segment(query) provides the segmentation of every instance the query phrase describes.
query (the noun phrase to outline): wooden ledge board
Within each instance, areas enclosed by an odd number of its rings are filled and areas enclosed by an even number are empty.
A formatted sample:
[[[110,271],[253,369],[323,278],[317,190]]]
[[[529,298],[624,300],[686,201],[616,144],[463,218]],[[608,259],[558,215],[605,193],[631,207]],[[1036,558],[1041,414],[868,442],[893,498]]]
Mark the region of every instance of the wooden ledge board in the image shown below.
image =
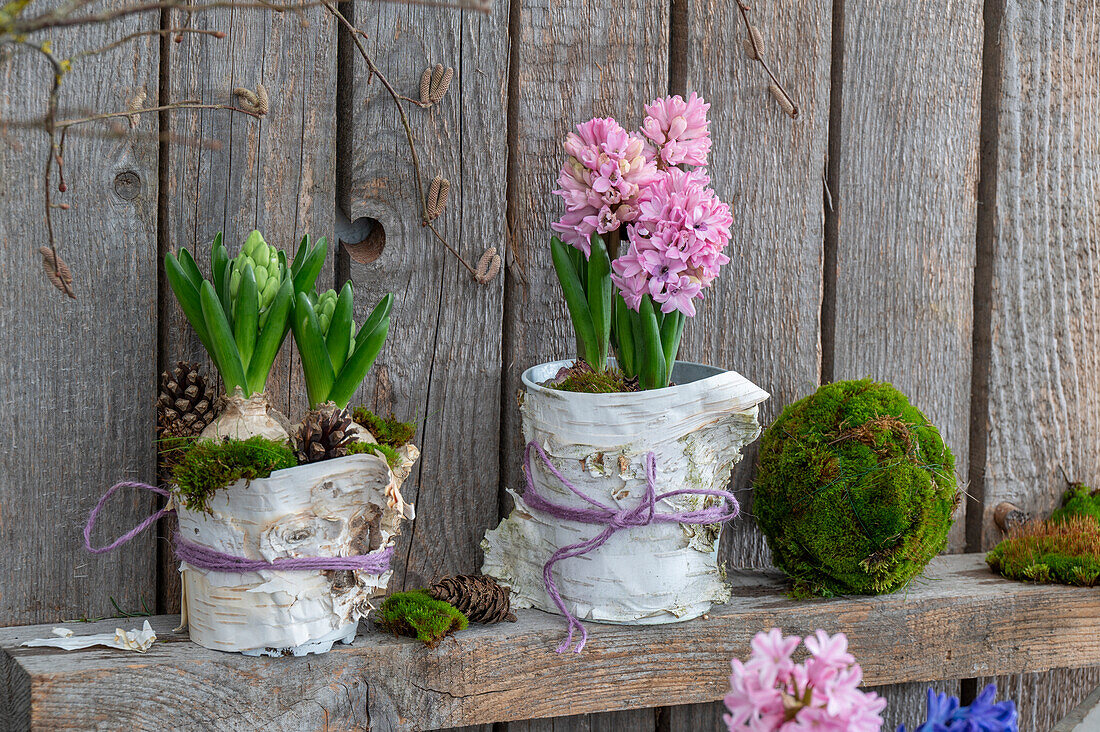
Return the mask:
[[[681,624],[641,627],[589,624],[589,643],[581,654],[553,652],[566,631],[562,618],[536,611],[520,611],[518,623],[472,627],[431,650],[411,640],[393,638],[363,625],[356,642],[323,655],[298,658],[250,658],[207,650],[172,632],[178,616],[151,618],[160,639],[146,655],[107,649],[75,651],[18,647],[26,639],[49,636],[52,625],[0,628],[0,729],[6,719],[13,728],[264,729],[322,729],[423,730],[521,719],[715,701],[727,690],[730,657],[747,657],[753,634],[775,626],[802,636],[816,629],[846,633],[870,685],[1021,673],[1100,664],[1100,590],[1013,582],[992,575],[979,554],[935,558],[924,577],[897,595],[794,602],[784,597],[782,578],[758,572],[734,572],[734,599],[703,618]],[[142,618],[67,624],[79,634],[140,626]]]

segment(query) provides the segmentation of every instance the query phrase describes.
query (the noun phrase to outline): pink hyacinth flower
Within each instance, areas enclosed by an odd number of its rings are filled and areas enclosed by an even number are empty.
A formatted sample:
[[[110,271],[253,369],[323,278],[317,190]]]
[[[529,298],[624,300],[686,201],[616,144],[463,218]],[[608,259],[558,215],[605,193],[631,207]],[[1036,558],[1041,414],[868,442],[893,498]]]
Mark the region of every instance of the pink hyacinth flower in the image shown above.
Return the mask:
[[[678,165],[706,166],[712,142],[709,136],[709,124],[706,114],[710,107],[694,91],[686,101],[679,95],[656,99],[645,106],[646,116],[641,127],[642,134],[647,138],[646,153],[649,158],[655,160],[661,169]]]
[[[563,147],[569,157],[562,167],[558,179],[559,188],[553,191],[566,203],[566,212],[560,220],[551,224],[551,228],[560,234],[563,241],[583,251],[587,257],[590,253],[590,238],[595,233],[608,233],[636,219],[638,213],[636,205],[638,199],[657,174],[656,164],[644,156],[645,142],[640,136],[627,132],[612,118],[595,118],[577,126],[577,132],[568,135]]]

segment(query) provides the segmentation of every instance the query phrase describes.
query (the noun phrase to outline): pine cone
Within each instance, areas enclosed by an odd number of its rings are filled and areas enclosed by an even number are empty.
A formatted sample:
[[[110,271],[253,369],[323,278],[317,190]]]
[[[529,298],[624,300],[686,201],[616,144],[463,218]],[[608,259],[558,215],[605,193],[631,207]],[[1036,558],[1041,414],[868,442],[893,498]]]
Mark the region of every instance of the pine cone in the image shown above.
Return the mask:
[[[156,408],[157,417],[156,430],[158,453],[158,474],[162,480],[167,480],[173,467],[193,439],[198,436],[217,415],[213,390],[209,387],[200,365],[180,361],[173,369],[162,373]]]
[[[347,455],[349,446],[356,441],[357,433],[350,413],[331,404],[325,404],[309,412],[302,421],[295,436],[299,462],[303,464],[340,457]]]
[[[169,436],[187,437],[199,435],[216,416],[214,391],[209,387],[200,365],[179,361],[174,369],[162,373],[157,404],[157,421],[158,437]]]
[[[495,578],[483,575],[461,575],[442,578],[427,590],[434,599],[446,601],[458,609],[472,622],[487,623],[495,623],[503,621],[516,622],[516,616],[510,612],[510,589],[499,584]]]

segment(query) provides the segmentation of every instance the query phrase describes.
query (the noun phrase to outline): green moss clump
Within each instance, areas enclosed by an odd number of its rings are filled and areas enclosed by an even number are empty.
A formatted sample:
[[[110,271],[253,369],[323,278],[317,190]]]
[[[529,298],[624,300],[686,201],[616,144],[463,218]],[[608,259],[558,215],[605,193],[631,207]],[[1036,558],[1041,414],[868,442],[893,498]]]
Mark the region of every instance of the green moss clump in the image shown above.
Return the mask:
[[[433,599],[424,589],[415,591],[395,593],[386,598],[379,609],[376,621],[381,628],[397,635],[403,635],[416,638],[430,647],[437,645],[443,638],[452,633],[467,628],[468,620],[461,612],[447,602]]]
[[[816,393],[787,407],[763,435],[752,507],[777,563],[793,581],[792,596],[889,593],[907,585],[945,545],[959,498],[953,457],[937,430],[905,396],[890,385],[869,380],[853,380],[824,385]]]
[[[993,570],[1008,578],[1022,581],[1049,582],[1092,587],[1097,585],[1100,578],[1100,523],[1086,513],[1051,520],[1030,522],[1014,530],[986,556],[986,560]]]
[[[584,393],[610,393],[633,392],[638,390],[637,380],[628,380],[621,370],[611,367],[603,371],[596,372],[587,362],[578,360],[571,366],[563,369],[552,379],[541,385],[556,390]]]
[[[216,491],[242,479],[249,480],[268,477],[273,471],[296,466],[298,463],[293,451],[284,443],[255,436],[244,440],[226,440],[219,442],[204,440],[196,442],[187,451],[173,469],[173,479],[184,508],[195,511],[206,511],[208,498]]]
[[[365,407],[359,406],[353,410],[353,420],[368,429],[381,444],[397,449],[411,442],[415,434],[416,426],[414,422],[401,422],[392,415],[388,418],[382,418],[372,412]]]
[[[1063,521],[1075,516],[1085,516],[1090,517],[1100,525],[1100,491],[1095,491],[1080,483],[1073,483],[1062,496],[1062,505],[1052,513],[1051,519],[1057,521]]]
[[[401,463],[401,458],[397,451],[388,445],[363,442],[356,442],[349,445],[347,454],[377,454],[384,458],[391,469],[395,468]]]

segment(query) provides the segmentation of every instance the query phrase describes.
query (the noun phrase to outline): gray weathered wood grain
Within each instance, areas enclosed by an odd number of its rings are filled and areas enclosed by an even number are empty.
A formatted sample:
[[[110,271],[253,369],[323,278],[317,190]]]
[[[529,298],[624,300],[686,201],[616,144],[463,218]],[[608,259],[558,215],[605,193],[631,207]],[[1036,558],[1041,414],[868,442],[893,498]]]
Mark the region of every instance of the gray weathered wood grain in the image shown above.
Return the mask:
[[[939,427],[956,458],[960,483],[966,480],[969,422],[970,362],[978,165],[982,40],[982,0],[964,0],[943,8],[919,2],[865,2],[844,4],[839,134],[831,150],[840,173],[831,191],[838,221],[836,288],[835,379],[870,377],[893,383]],[[961,503],[949,547],[962,551],[965,529]]]
[[[84,729],[126,725],[164,728],[247,729],[362,725],[364,713],[381,729],[432,729],[454,725],[637,709],[673,703],[713,702],[728,689],[729,658],[748,656],[751,637],[760,628],[781,627],[802,636],[818,628],[849,635],[851,652],[861,661],[867,685],[937,682],[971,673],[1034,673],[1058,666],[1085,667],[1100,664],[1100,596],[1092,589],[1011,582],[992,575],[980,554],[936,557],[926,577],[904,594],[797,602],[785,598],[782,578],[748,570],[733,576],[734,601],[714,609],[707,618],[676,625],[637,627],[589,624],[589,643],[581,654],[553,652],[565,630],[560,616],[521,610],[517,624],[472,627],[430,650],[417,642],[365,629],[355,643],[316,657],[257,659],[205,650],[171,631],[178,618],[164,615],[152,620],[161,639],[145,656],[99,648],[75,652],[18,647],[25,639],[49,635],[51,625],[0,629],[0,647],[28,677],[16,685],[34,684],[33,721],[45,728],[61,723]],[[114,629],[117,619],[76,628],[81,633]],[[588,718],[590,729],[614,729],[613,723]],[[134,704],[134,696],[159,700],[157,704]]]
[[[992,343],[989,380],[988,446],[985,477],[984,545],[989,546],[1001,538],[991,516],[996,504],[1007,499],[1041,517],[1055,508],[1068,479],[1096,485],[1100,478],[1094,439],[1100,426],[1097,395],[1100,391],[1100,294],[1095,283],[1100,246],[1096,209],[1100,196],[1100,120],[1095,111],[1100,101],[1100,49],[1096,33],[1097,3],[1057,1],[1044,6],[1040,13],[1019,2],[1008,2],[998,38],[1004,71],[999,112],[995,206]]]
[[[225,39],[185,34],[180,43],[169,43],[168,100],[197,99],[210,104],[237,104],[234,88],[264,85],[270,96],[270,112],[260,119],[221,110],[169,112],[164,211],[165,245],[173,251],[185,246],[193,251],[204,273],[208,268],[210,244],[219,230],[232,257],[250,231],[259,228],[269,243],[293,254],[303,234],[330,238],[330,255],[316,285],[322,290],[333,286],[335,222],[336,32],[334,20],[320,7],[304,11],[279,13],[255,9],[222,10],[200,13],[188,19],[171,12],[171,23],[228,33]],[[170,366],[180,359],[205,362],[213,376],[216,372],[167,286],[161,306],[161,366]],[[273,404],[295,421],[309,408],[293,339],[289,335],[273,367],[266,390]],[[161,607],[175,611],[179,606],[179,579],[168,549],[162,573]],[[170,529],[161,527],[161,536],[170,536]]]
[[[4,293],[0,324],[3,335],[0,381],[5,390],[0,415],[5,428],[0,462],[0,625],[47,621],[112,612],[111,595],[125,608],[139,609],[141,597],[155,603],[156,572],[152,537],[146,535],[113,554],[91,556],[83,551],[82,529],[91,507],[119,479],[154,479],[153,404],[155,398],[157,283],[156,279],[157,119],[145,116],[136,131],[124,124],[117,135],[108,121],[73,130],[64,155],[68,193],[54,193],[54,202],[69,203],[71,210],[53,212],[59,252],[72,270],[77,300],[70,300],[47,282],[37,248],[47,244],[42,176],[49,141],[44,131],[18,125],[43,118],[53,71],[45,59],[26,49],[17,49],[0,64],[0,287]],[[156,99],[158,44],[145,38],[97,56],[75,61],[61,88],[59,119],[123,110],[138,90]],[[62,57],[116,41],[131,33],[158,28],[156,15],[142,15],[112,24],[50,34],[56,52]],[[104,545],[149,514],[155,499],[151,493],[120,494],[103,514],[93,540]],[[120,7],[111,0],[103,8]]]
[[[1094,724],[1096,717],[1096,710],[1100,703],[1100,687],[1098,687],[1078,706],[1071,710],[1069,714],[1058,721],[1052,732],[1087,732],[1086,719],[1091,715],[1093,719],[1088,719],[1088,724]]]
[[[937,8],[918,2],[844,2],[838,68],[834,67],[834,126],[830,149],[836,173],[831,192],[836,218],[836,250],[833,379],[872,377],[895,384],[940,430],[955,456],[960,485],[965,486],[968,463],[974,254],[976,229],[982,42],[982,0],[966,0]],[[888,690],[893,716],[901,709],[923,709],[925,690],[919,684]],[[949,540],[949,549],[961,552],[965,541],[965,504],[961,501]]]
[[[639,709],[618,712],[560,717],[512,722],[507,725],[508,732],[636,732],[654,727],[656,709]]]
[[[687,57],[682,60],[685,89],[673,88],[678,94],[694,91],[711,103],[709,114],[713,146],[709,168],[714,189],[733,209],[734,221],[729,263],[699,306],[699,315],[686,325],[680,357],[736,370],[773,394],[761,409],[761,420],[766,426],[786,405],[813,391],[819,384],[823,222],[823,176],[828,140],[831,3],[824,0],[755,4],[750,16],[761,31],[767,57],[796,96],[802,111],[798,121],[786,117],[769,94],[763,68],[745,56],[741,43],[746,34],[736,4],[713,0],[688,0],[674,22],[685,27]],[[751,482],[756,462],[756,445],[751,445],[736,472],[733,485],[742,503],[743,517],[723,529],[722,553],[731,566],[768,566],[771,558],[763,535],[752,520]],[[677,706],[667,712],[672,732],[715,728],[721,720],[721,705]]]
[[[745,33],[735,4],[711,0],[692,0],[688,13],[687,91],[695,91],[711,103],[709,115],[714,143],[709,169],[714,189],[733,209],[734,221],[729,263],[699,306],[699,315],[686,325],[680,357],[736,370],[773,394],[762,410],[761,419],[766,425],[786,405],[817,389],[820,369],[819,330],[823,228],[823,178],[828,136],[830,37],[830,3],[825,0],[755,4],[751,17],[763,35],[768,58],[797,98],[802,111],[798,121],[785,116],[770,95],[761,66],[745,56],[740,42]],[[770,560],[764,537],[750,520],[740,520],[725,528],[724,555],[736,566],[766,566]],[[751,481],[756,449],[751,449],[739,469],[734,485],[745,500],[745,517],[751,516]]]
[[[1045,732],[1053,729],[1058,722],[1092,693],[1100,682],[1100,667],[1085,668],[1052,670],[1044,673],[1028,673],[978,678],[979,690],[987,683],[996,682],[998,691],[997,699],[1014,699],[1019,713],[1019,732]],[[1082,728],[1080,732],[1086,732],[1086,728]]]
[[[1006,0],[990,20],[992,46],[987,50],[999,71],[999,96],[991,102],[992,152],[985,172],[991,177],[992,308],[988,387],[988,414],[984,416],[988,442],[984,478],[983,546],[989,547],[1001,538],[991,516],[998,503],[1008,500],[1041,517],[1056,506],[1068,478],[1096,485],[1100,478],[1095,448],[1100,421],[1096,396],[1100,388],[1097,271],[1100,249],[1096,210],[1100,195],[1100,120],[1095,111],[1100,101],[1100,45],[1097,35],[1098,4],[1093,0],[1057,0],[1037,8],[1014,0]],[[1081,671],[1030,675],[998,681],[1019,698],[1022,729],[1046,730],[1098,681],[1097,673]]]
[[[352,221],[369,216],[384,233],[384,248],[374,261],[360,264],[349,252],[345,258],[356,293],[356,318],[359,323],[386,291],[396,296],[388,341],[358,397],[377,412],[417,420],[421,458],[405,488],[406,498],[417,505],[417,518],[398,545],[394,588],[420,586],[444,574],[476,571],[481,564],[480,539],[497,518],[499,410],[503,284],[501,277],[482,287],[420,224],[419,202],[404,132],[394,103],[377,79],[368,85],[366,64],[349,47],[343,65],[350,89],[341,110],[340,205]],[[490,14],[397,4],[356,4],[353,21],[367,34],[363,42],[397,92],[417,99],[422,70],[438,63],[456,70],[449,90],[440,103],[428,109],[405,105],[417,139],[425,187],[437,173],[451,181],[448,208],[435,223],[457,250],[474,263],[489,245],[503,249],[505,212],[507,44],[507,7],[498,2]]]

